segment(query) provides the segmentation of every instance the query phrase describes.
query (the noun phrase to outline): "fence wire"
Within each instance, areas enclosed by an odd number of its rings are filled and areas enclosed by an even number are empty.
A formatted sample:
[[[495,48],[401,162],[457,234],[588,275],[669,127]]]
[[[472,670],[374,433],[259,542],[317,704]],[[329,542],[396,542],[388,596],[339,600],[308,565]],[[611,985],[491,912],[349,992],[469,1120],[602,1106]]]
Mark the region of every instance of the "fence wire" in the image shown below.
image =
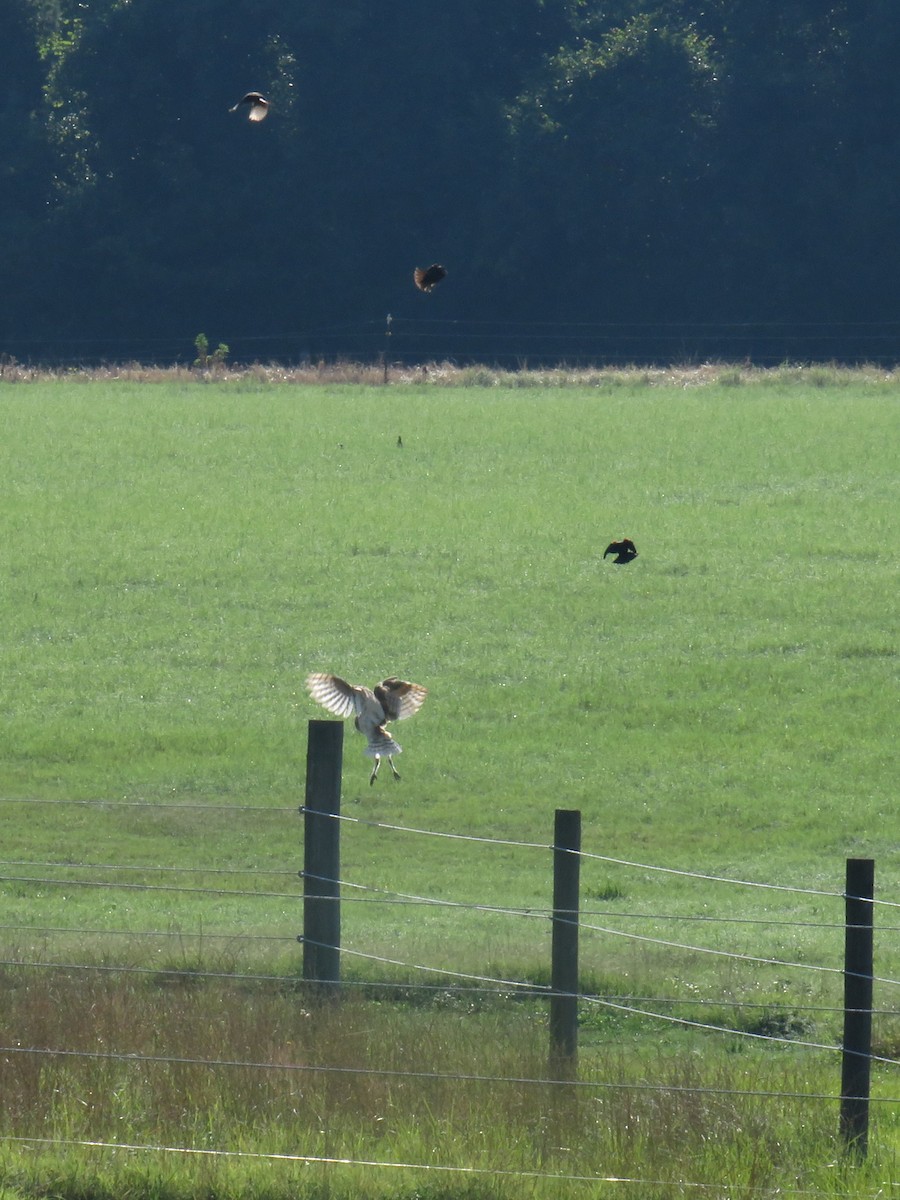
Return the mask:
[[[455,1174],[465,1178],[482,1177],[547,1181],[559,1183],[616,1184],[654,1188],[670,1188],[721,1193],[724,1185],[717,1183],[693,1182],[680,1179],[657,1180],[635,1177],[595,1174],[587,1175],[512,1169],[393,1161],[347,1157],[336,1157],[256,1151],[142,1144],[69,1138],[23,1137],[0,1135],[0,1140],[13,1144],[42,1145],[52,1148],[79,1148],[108,1150],[116,1153],[157,1154],[216,1159],[361,1168],[410,1171],[439,1174]],[[778,1195],[812,1197],[822,1200],[850,1200],[859,1194],[779,1186]],[[739,1189],[746,1194],[771,1196],[771,1187],[742,1184]]]

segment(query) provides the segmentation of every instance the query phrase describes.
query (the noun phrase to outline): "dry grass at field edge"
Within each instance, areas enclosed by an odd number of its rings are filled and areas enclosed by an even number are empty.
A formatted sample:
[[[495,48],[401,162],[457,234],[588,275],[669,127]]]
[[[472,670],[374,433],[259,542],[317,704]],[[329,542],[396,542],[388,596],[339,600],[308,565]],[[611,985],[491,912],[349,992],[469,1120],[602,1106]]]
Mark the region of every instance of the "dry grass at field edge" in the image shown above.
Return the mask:
[[[0,383],[40,382],[56,379],[95,381],[119,380],[144,383],[203,382],[257,384],[263,386],[285,384],[427,385],[445,387],[561,388],[640,386],[686,388],[714,386],[782,386],[796,384],[821,387],[859,385],[888,386],[900,384],[900,367],[885,367],[875,364],[789,363],[768,367],[712,361],[695,364],[600,366],[572,366],[562,363],[554,367],[509,369],[487,364],[458,365],[451,362],[388,365],[387,381],[383,365],[340,360],[301,365],[285,365],[276,363],[218,364],[203,369],[182,365],[159,365],[130,362],[92,367],[82,366],[49,367],[22,363],[0,354]]]

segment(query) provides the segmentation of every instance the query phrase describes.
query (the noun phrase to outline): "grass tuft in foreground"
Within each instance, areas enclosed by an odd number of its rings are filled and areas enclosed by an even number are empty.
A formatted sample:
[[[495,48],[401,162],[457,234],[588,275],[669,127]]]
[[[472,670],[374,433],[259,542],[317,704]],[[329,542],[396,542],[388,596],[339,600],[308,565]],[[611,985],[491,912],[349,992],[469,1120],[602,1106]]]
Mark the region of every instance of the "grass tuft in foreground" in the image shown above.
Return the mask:
[[[4,1039],[22,1047],[0,1057],[2,1095],[0,1161],[9,1195],[120,1196],[131,1191],[177,1200],[210,1193],[225,1197],[351,1196],[435,1195],[516,1196],[524,1186],[538,1195],[569,1194],[576,1182],[613,1176],[653,1182],[654,1194],[673,1196],[704,1189],[868,1195],[887,1178],[898,1130],[895,1110],[875,1105],[878,1150],[864,1167],[850,1165],[836,1136],[833,1066],[810,1051],[714,1053],[644,1054],[643,1062],[614,1042],[583,1057],[577,1085],[553,1082],[547,1066],[544,1017],[539,1005],[502,1006],[466,1016],[390,1003],[345,1001],[322,1008],[297,996],[237,993],[214,985],[176,992],[111,976],[97,980],[25,974],[4,985]],[[341,1165],[290,1160],[304,1155],[316,1160],[355,1160]],[[593,1183],[588,1194],[607,1195],[602,1183]],[[65,1046],[69,1054],[38,1053]]]

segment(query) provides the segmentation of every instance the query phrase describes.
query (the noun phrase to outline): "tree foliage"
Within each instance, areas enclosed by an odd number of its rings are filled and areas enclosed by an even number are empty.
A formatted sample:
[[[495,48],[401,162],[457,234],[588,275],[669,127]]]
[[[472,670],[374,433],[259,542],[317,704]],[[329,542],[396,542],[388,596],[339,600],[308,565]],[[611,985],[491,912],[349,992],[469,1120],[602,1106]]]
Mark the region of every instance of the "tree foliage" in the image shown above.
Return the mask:
[[[0,55],[0,262],[7,284],[0,306],[0,350],[70,338],[181,338],[188,349],[200,327],[222,334],[244,354],[265,353],[266,338],[342,321],[380,320],[386,311],[422,313],[410,285],[412,266],[442,260],[451,272],[440,293],[441,317],[484,320],[766,320],[882,320],[892,318],[900,86],[895,68],[900,22],[892,0],[847,0],[515,0],[398,0],[386,7],[359,0],[308,0],[300,6],[265,0],[2,0],[6,14]],[[270,118],[254,127],[228,109],[251,88],[270,97]]]

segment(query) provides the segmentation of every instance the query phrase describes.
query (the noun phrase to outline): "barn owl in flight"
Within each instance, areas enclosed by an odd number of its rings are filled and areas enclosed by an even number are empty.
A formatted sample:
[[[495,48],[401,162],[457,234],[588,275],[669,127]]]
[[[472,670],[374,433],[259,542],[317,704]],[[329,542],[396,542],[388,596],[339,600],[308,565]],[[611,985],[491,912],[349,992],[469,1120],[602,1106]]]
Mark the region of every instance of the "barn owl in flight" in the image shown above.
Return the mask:
[[[399,780],[400,776],[393,763],[393,756],[402,752],[401,748],[386,729],[388,721],[405,719],[416,713],[425,700],[427,689],[418,684],[391,677],[384,680],[372,689],[354,685],[335,675],[327,673],[312,673],[307,676],[306,685],[312,698],[329,711],[340,717],[355,716],[355,728],[367,738],[367,744],[364,753],[375,760],[369,784],[375,783],[382,757],[387,757],[394,778]]]

